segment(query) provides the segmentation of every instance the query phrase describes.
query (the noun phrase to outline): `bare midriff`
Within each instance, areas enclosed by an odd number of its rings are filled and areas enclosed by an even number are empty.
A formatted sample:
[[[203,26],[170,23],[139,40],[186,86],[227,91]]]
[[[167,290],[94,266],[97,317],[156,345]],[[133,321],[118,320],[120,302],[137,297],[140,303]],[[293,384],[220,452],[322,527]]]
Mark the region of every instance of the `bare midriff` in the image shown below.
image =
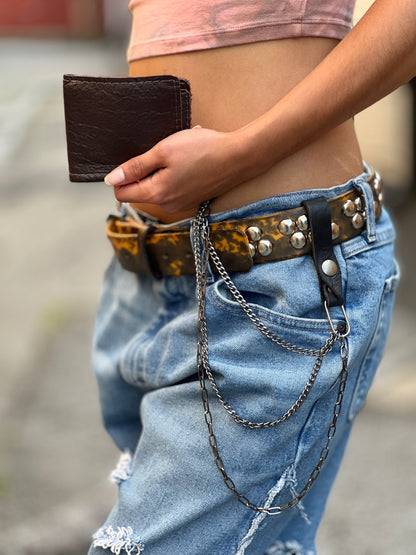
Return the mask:
[[[199,125],[203,127],[225,132],[239,129],[267,111],[312,70],[337,44],[338,40],[323,38],[302,37],[294,39],[284,39],[141,59],[130,62],[129,71],[130,76],[141,76],[171,74],[189,80],[192,92],[192,126]],[[260,199],[293,191],[315,188],[328,188],[346,181],[362,172],[362,159],[352,119],[322,136],[312,143],[276,164],[268,171],[232,189],[213,200],[211,207],[212,213],[232,209]],[[136,208],[142,210],[166,222],[171,222],[193,216],[194,212],[183,212],[168,214],[155,205],[143,204],[132,204]]]

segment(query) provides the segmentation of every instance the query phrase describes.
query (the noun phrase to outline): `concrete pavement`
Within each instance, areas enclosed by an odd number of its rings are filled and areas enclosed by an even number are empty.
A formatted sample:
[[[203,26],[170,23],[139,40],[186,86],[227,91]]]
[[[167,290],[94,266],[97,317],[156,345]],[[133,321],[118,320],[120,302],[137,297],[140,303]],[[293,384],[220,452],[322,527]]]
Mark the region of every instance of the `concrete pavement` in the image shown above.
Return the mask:
[[[124,47],[121,43],[89,42],[20,41],[4,39],[0,41],[2,84],[0,91],[0,202],[1,306],[0,363],[2,381],[0,397],[0,555],[85,555],[91,533],[101,524],[117,493],[105,479],[119,456],[102,430],[89,352],[94,314],[103,271],[111,252],[103,233],[103,221],[113,205],[111,191],[101,184],[73,184],[67,178],[61,83],[63,73],[125,75]],[[319,555],[416,555],[416,478],[413,471],[415,457],[416,389],[415,356],[415,263],[413,239],[416,205],[415,196],[395,211],[399,236],[398,251],[402,266],[403,278],[388,348],[365,410],[359,417],[319,535]]]

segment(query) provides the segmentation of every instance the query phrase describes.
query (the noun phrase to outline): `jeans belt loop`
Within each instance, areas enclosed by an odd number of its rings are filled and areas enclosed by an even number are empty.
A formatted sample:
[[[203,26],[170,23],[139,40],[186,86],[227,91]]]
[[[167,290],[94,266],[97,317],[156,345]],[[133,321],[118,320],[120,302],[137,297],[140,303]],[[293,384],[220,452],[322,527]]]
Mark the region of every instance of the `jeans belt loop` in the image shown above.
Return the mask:
[[[366,239],[368,243],[372,243],[376,241],[376,223],[374,203],[374,195],[370,185],[368,182],[361,179],[359,179],[354,182],[354,187],[362,194],[364,202],[366,218],[366,231],[362,233]]]

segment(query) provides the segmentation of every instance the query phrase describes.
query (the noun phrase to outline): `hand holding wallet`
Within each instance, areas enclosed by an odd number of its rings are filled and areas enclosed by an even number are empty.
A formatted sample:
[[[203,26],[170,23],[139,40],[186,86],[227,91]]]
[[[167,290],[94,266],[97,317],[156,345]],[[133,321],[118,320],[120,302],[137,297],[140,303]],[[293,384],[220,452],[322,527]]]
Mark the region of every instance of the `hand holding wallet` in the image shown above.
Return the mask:
[[[190,86],[188,82],[173,76],[129,77],[100,77],[69,75],[64,75],[63,82],[67,146],[70,180],[74,182],[102,181],[106,175],[116,167],[129,159],[144,153],[161,140],[174,133],[190,127],[191,122],[190,109]]]

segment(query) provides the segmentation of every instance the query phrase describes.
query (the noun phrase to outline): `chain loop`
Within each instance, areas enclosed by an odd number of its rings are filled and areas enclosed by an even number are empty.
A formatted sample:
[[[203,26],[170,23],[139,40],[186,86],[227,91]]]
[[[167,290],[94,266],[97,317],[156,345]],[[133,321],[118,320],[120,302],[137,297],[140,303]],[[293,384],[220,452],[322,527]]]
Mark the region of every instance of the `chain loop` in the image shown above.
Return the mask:
[[[337,422],[341,411],[345,388],[348,376],[348,350],[345,340],[346,334],[332,328],[332,333],[320,350],[301,348],[281,338],[269,329],[254,313],[234,284],[221,262],[210,240],[208,218],[209,200],[202,204],[194,222],[194,254],[195,258],[198,312],[198,327],[197,364],[205,421],[208,427],[209,443],[214,455],[215,463],[222,475],[226,487],[236,495],[239,502],[253,511],[275,515],[298,504],[308,492],[319,475],[323,464],[329,453],[329,445],[335,434]],[[342,368],[337,397],[334,407],[332,420],[327,432],[327,441],[320,453],[319,460],[302,490],[283,506],[263,507],[256,505],[245,496],[237,491],[235,483],[226,472],[224,463],[218,451],[217,440],[213,430],[213,420],[205,378],[207,376],[216,395],[223,407],[235,422],[249,428],[260,429],[274,427],[288,419],[300,408],[308,396],[314,384],[324,358],[339,339],[341,343],[341,352]],[[240,306],[248,317],[264,335],[280,346],[295,353],[317,357],[314,367],[303,390],[293,405],[277,420],[266,422],[252,422],[241,417],[223,397],[213,376],[209,363],[207,327],[205,313],[205,307],[208,261],[209,255],[214,263],[221,277]]]

